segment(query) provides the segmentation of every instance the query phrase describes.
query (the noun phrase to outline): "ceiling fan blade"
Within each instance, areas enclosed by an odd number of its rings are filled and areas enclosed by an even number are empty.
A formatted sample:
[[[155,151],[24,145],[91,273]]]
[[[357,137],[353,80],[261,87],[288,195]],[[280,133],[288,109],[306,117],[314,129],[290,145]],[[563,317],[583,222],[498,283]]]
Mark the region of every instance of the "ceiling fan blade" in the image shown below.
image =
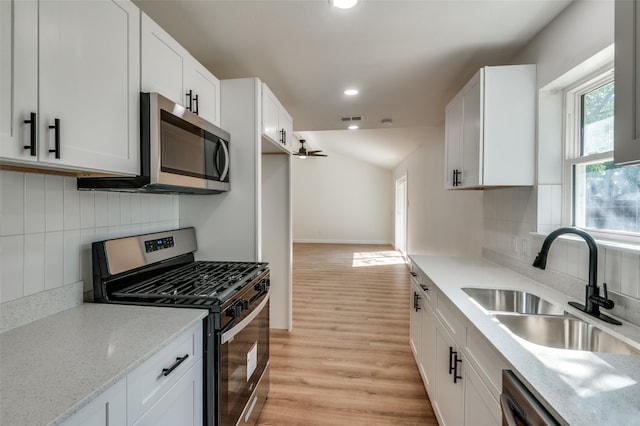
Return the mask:
[[[326,157],[329,155],[324,154],[314,153],[309,153],[306,155],[311,156]]]
[[[322,150],[314,150],[306,152],[309,154],[307,155],[312,155],[316,153],[322,152]]]

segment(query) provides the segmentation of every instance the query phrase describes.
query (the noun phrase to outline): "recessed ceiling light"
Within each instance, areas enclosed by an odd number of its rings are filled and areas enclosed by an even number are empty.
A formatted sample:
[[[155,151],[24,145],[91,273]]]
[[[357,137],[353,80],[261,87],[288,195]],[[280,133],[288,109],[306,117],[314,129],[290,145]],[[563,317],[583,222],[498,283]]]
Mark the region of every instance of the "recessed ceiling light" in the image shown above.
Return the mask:
[[[359,126],[357,125],[349,125],[348,128],[350,130],[354,130],[359,129]]]
[[[344,94],[349,96],[353,96],[358,94],[360,92],[356,89],[348,89],[344,91]]]
[[[329,3],[334,7],[342,9],[348,9],[353,7],[357,4],[358,0],[329,0]]]

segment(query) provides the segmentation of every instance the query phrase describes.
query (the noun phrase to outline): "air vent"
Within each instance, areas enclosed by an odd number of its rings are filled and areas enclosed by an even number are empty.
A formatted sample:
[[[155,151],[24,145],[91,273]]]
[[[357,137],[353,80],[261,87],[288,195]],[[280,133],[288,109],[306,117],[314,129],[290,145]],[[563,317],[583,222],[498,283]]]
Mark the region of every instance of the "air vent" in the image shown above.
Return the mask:
[[[348,122],[361,121],[363,117],[358,115],[356,116],[341,116],[340,118],[342,122]]]

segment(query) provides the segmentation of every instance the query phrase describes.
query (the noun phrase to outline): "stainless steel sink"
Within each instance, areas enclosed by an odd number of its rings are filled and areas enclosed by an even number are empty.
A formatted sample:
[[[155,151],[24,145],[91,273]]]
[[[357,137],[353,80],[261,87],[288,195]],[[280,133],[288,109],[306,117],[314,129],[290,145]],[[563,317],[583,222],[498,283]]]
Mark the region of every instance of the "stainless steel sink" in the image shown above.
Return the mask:
[[[532,343],[553,348],[633,355],[640,355],[640,351],[606,332],[584,321],[571,317],[536,315],[518,315],[498,314],[493,316],[514,334]]]
[[[564,307],[549,302],[534,294],[522,291],[514,290],[483,288],[462,288],[476,303],[488,311],[527,314],[562,315],[565,313]]]

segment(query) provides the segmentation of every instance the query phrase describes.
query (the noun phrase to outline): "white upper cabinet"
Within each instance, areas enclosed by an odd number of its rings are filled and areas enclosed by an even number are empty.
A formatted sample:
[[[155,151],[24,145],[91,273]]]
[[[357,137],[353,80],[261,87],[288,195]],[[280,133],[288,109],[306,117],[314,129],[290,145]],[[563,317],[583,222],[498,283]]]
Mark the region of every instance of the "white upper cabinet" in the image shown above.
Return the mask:
[[[201,64],[182,46],[148,16],[142,13],[141,22],[141,90],[145,92],[157,92],[214,124],[220,127],[220,81]]]
[[[631,164],[640,163],[640,101],[640,68],[638,64],[640,57],[640,43],[636,35],[640,20],[640,5],[639,1],[617,0],[615,4],[615,116],[614,162],[620,164]]]
[[[497,186],[526,186],[535,184],[535,102],[536,82],[535,65],[485,67],[479,70],[446,107],[445,183],[447,189],[479,188]]]
[[[294,151],[293,141],[294,143],[292,118],[266,84],[262,83],[262,134],[283,150],[290,152]],[[267,151],[277,151],[279,148],[275,148]]]
[[[1,2],[2,38],[2,155],[3,162],[58,169],[92,171],[128,174],[138,174],[139,165],[139,9],[129,1],[96,0],[89,2],[49,1],[38,2],[32,1]]]

